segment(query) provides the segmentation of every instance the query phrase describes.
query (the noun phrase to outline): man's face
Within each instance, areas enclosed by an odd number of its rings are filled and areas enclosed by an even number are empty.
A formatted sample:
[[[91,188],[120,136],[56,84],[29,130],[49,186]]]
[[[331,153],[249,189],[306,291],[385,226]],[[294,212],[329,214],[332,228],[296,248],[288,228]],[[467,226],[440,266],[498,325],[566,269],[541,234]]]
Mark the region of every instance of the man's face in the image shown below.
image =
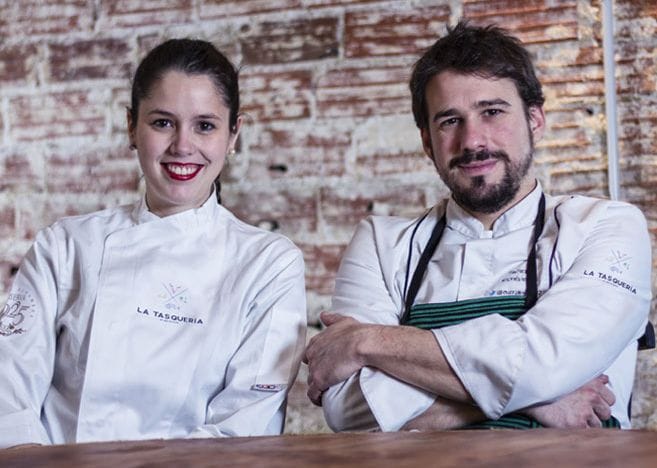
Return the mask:
[[[465,209],[474,213],[496,213],[513,205],[533,189],[535,180],[528,172],[531,165],[533,144],[541,138],[545,124],[544,114],[540,107],[532,107],[526,112],[514,82],[509,79],[486,78],[447,70],[436,75],[429,82],[426,89],[427,107],[429,119],[427,128],[421,131],[425,151],[432,160],[441,178],[451,191],[455,200]]]

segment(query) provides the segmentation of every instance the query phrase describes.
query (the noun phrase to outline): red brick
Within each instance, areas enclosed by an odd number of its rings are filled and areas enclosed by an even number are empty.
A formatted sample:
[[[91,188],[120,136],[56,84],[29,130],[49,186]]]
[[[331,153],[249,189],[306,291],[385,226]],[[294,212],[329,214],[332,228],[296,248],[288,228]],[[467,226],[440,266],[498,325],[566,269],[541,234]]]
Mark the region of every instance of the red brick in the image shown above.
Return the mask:
[[[629,19],[648,18],[657,19],[657,4],[652,0],[616,0],[614,3],[614,10],[617,20]]]
[[[43,177],[35,172],[32,166],[35,162],[30,162],[27,155],[34,151],[27,148],[20,152],[9,152],[0,158],[0,192],[8,191],[15,192],[43,192]]]
[[[286,129],[266,128],[256,134],[256,140],[249,148],[251,156],[247,178],[249,181],[286,178],[339,176],[345,173],[345,156],[351,143],[351,128],[335,125],[324,125],[317,123],[309,130],[307,126],[300,128]]]
[[[13,237],[15,229],[15,211],[13,206],[4,206],[0,208],[0,238],[4,239],[8,238]]]
[[[396,114],[410,114],[411,101],[407,83],[411,72],[410,67],[388,66],[380,66],[365,68],[348,68],[331,70],[319,77],[317,84],[317,105],[319,116],[326,117],[361,116]]]
[[[545,79],[545,86],[549,86],[555,97],[559,99],[577,99],[581,102],[584,102],[592,98],[594,102],[604,97],[604,78],[600,77],[599,79],[593,79],[583,82],[561,82],[561,80],[552,83],[550,78]]]
[[[358,6],[366,4],[381,1],[379,0],[302,0],[304,8],[321,8],[333,6],[339,6],[356,5]]]
[[[545,0],[481,0],[469,1],[465,0],[463,4],[463,17],[472,20],[473,24],[496,24],[508,30],[525,44],[538,43],[545,43],[578,39],[578,13],[576,0],[557,0],[552,2],[547,6]]]
[[[345,20],[345,57],[356,57],[389,56],[408,54],[417,55],[424,49],[432,44],[444,30],[444,26],[449,19],[450,9],[448,5],[440,5],[432,8],[418,9],[407,11],[381,10],[347,13]]]
[[[656,129],[657,121],[657,115],[653,110],[656,103],[651,100],[644,103],[626,103],[624,107],[619,110],[619,119],[620,123],[619,134],[619,140],[621,144],[621,149],[623,154],[636,156],[641,155],[653,155],[657,153],[657,133]]]
[[[201,0],[199,7],[199,16],[203,19],[208,19],[228,17],[235,17],[241,15],[249,15],[290,10],[301,6],[301,0]]]
[[[303,253],[306,269],[306,288],[319,294],[324,294],[329,295],[333,293],[336,273],[343,253],[345,249],[346,245],[342,244],[324,244],[320,245],[302,244],[298,244]]]
[[[46,182],[48,191],[52,193],[107,193],[113,191],[137,192],[139,184],[140,172],[136,155],[133,160],[125,159],[121,160],[111,156],[112,150],[99,148],[95,148],[90,152],[75,152],[68,154],[60,150],[46,159]]]
[[[598,65],[603,66],[603,51],[602,47],[581,47],[578,52],[575,64],[580,65]]]
[[[606,167],[600,167],[603,165],[598,163],[597,167],[574,167],[570,166],[553,171],[550,177],[551,186],[558,187],[558,193],[572,193],[600,197],[608,197],[607,186],[607,172]]]
[[[436,171],[431,161],[422,151],[408,152],[397,150],[391,153],[384,152],[371,154],[364,154],[358,153],[356,161],[356,166],[362,170],[358,171],[372,176],[403,174],[414,172],[427,173],[425,172]]]
[[[79,136],[84,135],[97,135],[105,133],[106,124],[105,109],[108,103],[103,92],[70,91],[47,94],[35,94],[17,97],[9,99],[10,130],[12,137],[17,140],[26,141],[35,141],[49,138]]]
[[[295,190],[283,187],[268,187],[234,188],[222,191],[222,203],[239,218],[250,224],[266,228],[273,227],[278,231],[294,239],[295,235],[316,231],[317,227],[316,206],[316,195],[305,190]]]
[[[302,70],[285,72],[275,72],[265,71],[258,73],[244,73],[240,79],[240,93],[242,101],[242,111],[256,123],[305,118],[310,116],[310,104],[308,92],[311,84],[311,72]]]
[[[369,215],[385,213],[390,215],[413,216],[420,213],[425,209],[427,202],[423,187],[412,185],[393,184],[380,180],[375,180],[372,185],[359,184],[353,181],[349,184],[338,187],[323,187],[320,192],[320,209],[322,220],[334,228],[340,228],[352,232],[355,228],[357,223]]]
[[[265,22],[257,24],[252,27],[245,26],[242,30],[249,29],[240,40],[245,64],[269,64],[286,63],[337,57],[339,45],[337,39],[338,19],[333,17],[325,17],[323,18],[291,20],[276,22]]]
[[[107,38],[67,43],[56,43],[50,44],[50,75],[53,81],[74,81],[86,79],[113,78],[126,78],[130,77],[131,63],[130,47],[124,40],[112,38]]]
[[[23,0],[19,1],[3,0],[0,18],[0,37],[24,37],[28,38],[34,35],[60,33],[68,34],[77,32],[90,31],[93,27],[93,3],[86,0]]]
[[[26,197],[18,208],[17,239],[33,240],[39,230],[66,216],[73,216],[92,212],[118,205],[117,200],[109,195],[101,193],[92,194],[88,193],[83,196],[72,197],[68,194],[51,193],[45,197]]]
[[[2,47],[0,50],[0,82],[4,83],[19,84],[23,84],[35,81],[37,55],[38,51],[36,45],[32,44],[27,44],[10,47]]]
[[[103,30],[115,27],[128,27],[150,25],[160,25],[180,23],[188,23],[192,20],[193,0],[123,0],[121,1],[106,1],[100,2],[101,12],[99,23]]]

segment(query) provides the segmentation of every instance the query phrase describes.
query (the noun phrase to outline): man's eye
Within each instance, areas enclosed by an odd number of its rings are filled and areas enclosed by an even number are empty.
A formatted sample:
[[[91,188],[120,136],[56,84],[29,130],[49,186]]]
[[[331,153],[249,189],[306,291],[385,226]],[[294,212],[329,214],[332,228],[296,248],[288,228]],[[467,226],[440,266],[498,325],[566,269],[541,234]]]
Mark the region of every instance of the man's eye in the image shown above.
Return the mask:
[[[503,112],[501,109],[493,108],[491,109],[487,109],[484,111],[485,115],[490,116],[494,116],[502,113]]]
[[[153,121],[151,125],[154,127],[159,128],[165,128],[172,127],[173,125],[171,121],[167,119],[157,119]]]
[[[440,121],[440,126],[441,128],[445,128],[456,125],[458,123],[459,119],[455,117],[454,118],[450,118],[442,121],[441,123]]]

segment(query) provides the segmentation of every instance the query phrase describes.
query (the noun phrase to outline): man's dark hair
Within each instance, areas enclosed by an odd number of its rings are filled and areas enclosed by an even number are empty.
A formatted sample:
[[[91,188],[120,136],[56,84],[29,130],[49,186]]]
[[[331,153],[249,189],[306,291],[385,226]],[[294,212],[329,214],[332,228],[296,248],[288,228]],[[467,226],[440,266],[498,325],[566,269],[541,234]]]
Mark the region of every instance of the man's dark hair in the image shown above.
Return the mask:
[[[462,20],[453,28],[448,27],[446,35],[435,42],[415,64],[410,81],[410,88],[412,96],[412,108],[416,125],[421,129],[428,127],[428,113],[426,99],[426,86],[433,77],[443,71],[447,70],[489,78],[508,78],[514,82],[527,112],[530,107],[543,105],[544,100],[541,85],[536,76],[530,55],[519,40],[511,35],[505,30],[493,25],[481,27],[473,26]]]

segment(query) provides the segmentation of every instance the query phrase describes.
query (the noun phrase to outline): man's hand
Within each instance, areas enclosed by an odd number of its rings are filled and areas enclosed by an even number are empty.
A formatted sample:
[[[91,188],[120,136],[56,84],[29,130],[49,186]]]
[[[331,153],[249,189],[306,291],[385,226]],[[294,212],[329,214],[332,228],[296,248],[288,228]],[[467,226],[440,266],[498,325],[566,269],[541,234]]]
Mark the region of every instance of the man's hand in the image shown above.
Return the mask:
[[[377,325],[364,324],[352,318],[324,311],[319,317],[327,328],[311,339],[306,349],[303,360],[308,366],[308,390],[307,395],[314,404],[321,406],[322,393],[331,386],[345,380],[358,371],[364,366],[362,356],[359,352],[359,347],[370,333],[375,333]]]
[[[522,412],[532,417],[545,426],[559,428],[576,428],[601,427],[603,421],[611,417],[611,407],[615,401],[615,396],[606,385],[609,381],[608,377],[604,374],[597,377],[573,392],[552,403],[528,408]]]
[[[458,429],[471,424],[486,420],[486,416],[477,407],[470,404],[462,403],[438,397],[436,401],[423,413],[406,423],[400,430],[408,430],[429,431]]]

